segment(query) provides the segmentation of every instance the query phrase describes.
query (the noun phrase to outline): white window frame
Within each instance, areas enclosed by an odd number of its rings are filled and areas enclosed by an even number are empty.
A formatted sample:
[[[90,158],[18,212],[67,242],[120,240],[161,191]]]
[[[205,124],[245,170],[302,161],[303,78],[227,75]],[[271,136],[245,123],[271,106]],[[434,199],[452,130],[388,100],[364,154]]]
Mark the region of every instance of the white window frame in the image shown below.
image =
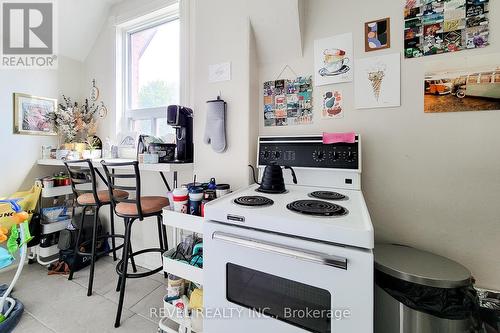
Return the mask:
[[[140,15],[123,23],[117,25],[116,65],[117,70],[116,75],[116,87],[117,95],[116,104],[118,112],[116,121],[117,127],[117,132],[132,132],[133,121],[138,120],[151,120],[151,127],[150,131],[153,135],[156,133],[157,121],[159,119],[167,117],[167,106],[136,109],[130,109],[131,84],[130,86],[129,77],[131,70],[130,55],[130,51],[129,47],[131,34],[179,19],[180,21],[180,91],[180,103],[184,105],[189,100],[188,85],[187,81],[189,64],[189,52],[188,48],[189,44],[189,0],[186,1],[172,1],[167,7],[148,13]]]

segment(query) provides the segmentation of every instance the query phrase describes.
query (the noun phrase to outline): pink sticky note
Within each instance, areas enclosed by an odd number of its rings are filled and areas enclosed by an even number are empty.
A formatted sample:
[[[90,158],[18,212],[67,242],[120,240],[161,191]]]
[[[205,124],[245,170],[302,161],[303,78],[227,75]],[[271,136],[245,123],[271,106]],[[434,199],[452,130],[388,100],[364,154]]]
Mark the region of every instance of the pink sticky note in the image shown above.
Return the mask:
[[[323,143],[326,144],[341,143],[354,143],[355,141],[355,136],[356,136],[354,132],[344,133],[329,133],[323,132]]]

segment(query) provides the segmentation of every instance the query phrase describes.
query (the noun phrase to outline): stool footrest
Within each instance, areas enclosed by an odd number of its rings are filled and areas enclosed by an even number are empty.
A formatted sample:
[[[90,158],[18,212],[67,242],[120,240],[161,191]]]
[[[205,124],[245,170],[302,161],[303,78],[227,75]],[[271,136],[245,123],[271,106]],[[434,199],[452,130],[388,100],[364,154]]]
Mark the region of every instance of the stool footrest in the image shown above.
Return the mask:
[[[120,245],[105,251],[97,252],[95,253],[96,257],[99,257],[103,255],[106,255],[113,252],[113,251],[117,251],[123,248],[124,245],[122,244]],[[90,256],[93,254],[90,252],[85,252],[77,251],[77,255],[78,254],[82,256]]]
[[[122,245],[117,246],[106,251],[97,252],[95,256],[99,256],[104,254],[108,254],[114,251],[117,251],[123,248],[124,244],[120,244]],[[111,238],[115,238],[124,239],[124,235],[116,234],[114,235],[102,235],[97,237],[97,240],[99,240]],[[92,252],[87,252],[77,251],[76,250],[77,254],[84,256],[88,256],[92,255]],[[88,245],[92,243],[92,239],[87,241],[83,242],[78,246],[80,247]]]
[[[126,274],[126,278],[140,278],[150,276],[159,272],[164,268],[162,266],[158,267],[158,268],[144,272],[138,273],[128,273]],[[156,252],[162,254],[166,251],[165,250],[158,248],[151,248],[149,249],[145,249],[135,252],[131,253],[128,257],[129,259],[135,257],[135,256],[147,253],[152,253]],[[117,274],[121,277],[123,276],[123,264],[124,262],[122,258],[117,264],[116,266],[116,270]]]

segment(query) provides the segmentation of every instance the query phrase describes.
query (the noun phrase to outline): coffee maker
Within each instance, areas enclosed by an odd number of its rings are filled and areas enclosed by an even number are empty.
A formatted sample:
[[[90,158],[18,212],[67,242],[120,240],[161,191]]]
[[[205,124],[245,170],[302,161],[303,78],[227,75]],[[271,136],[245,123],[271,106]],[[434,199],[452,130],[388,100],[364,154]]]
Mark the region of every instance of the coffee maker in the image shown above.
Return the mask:
[[[184,106],[176,105],[170,105],[167,109],[167,124],[176,129],[176,146],[175,163],[189,163],[193,162],[193,110]]]

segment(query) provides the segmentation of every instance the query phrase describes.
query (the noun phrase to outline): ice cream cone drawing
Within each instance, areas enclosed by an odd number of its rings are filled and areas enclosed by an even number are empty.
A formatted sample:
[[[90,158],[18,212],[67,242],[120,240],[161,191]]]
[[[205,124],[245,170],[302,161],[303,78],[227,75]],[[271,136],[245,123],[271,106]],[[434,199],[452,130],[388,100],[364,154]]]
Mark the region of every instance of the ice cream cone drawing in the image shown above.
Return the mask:
[[[383,70],[376,70],[378,71],[368,72],[368,78],[371,83],[373,93],[376,100],[378,101],[380,96],[382,85],[383,80],[385,75],[385,71]]]

